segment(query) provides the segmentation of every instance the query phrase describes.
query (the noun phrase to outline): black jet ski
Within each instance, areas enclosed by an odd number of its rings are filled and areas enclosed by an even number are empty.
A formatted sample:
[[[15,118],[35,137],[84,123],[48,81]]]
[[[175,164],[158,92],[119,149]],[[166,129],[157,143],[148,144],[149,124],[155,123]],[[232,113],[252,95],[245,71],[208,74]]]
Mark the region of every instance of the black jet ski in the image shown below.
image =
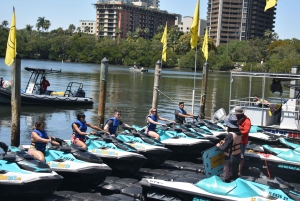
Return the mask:
[[[36,159],[30,155],[23,151],[11,152],[8,146],[4,143],[0,142],[0,147],[4,150],[5,154],[0,154],[0,200],[41,200],[47,197],[53,193],[61,183],[63,178],[51,169],[47,164]]]

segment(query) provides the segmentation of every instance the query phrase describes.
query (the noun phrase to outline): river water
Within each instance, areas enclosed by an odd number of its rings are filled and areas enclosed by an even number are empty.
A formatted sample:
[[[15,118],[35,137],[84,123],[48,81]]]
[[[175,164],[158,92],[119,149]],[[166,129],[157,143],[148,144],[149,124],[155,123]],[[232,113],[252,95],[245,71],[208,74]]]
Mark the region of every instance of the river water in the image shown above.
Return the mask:
[[[49,135],[59,137],[63,139],[69,139],[71,135],[71,124],[76,118],[77,112],[81,111],[85,113],[87,122],[97,125],[97,118],[99,97],[100,69],[100,64],[91,64],[30,60],[22,60],[21,65],[21,88],[25,90],[30,74],[24,67],[52,69],[57,70],[61,69],[63,73],[57,74],[50,74],[46,76],[52,86],[47,89],[57,91],[65,91],[69,81],[82,82],[86,93],[86,97],[93,97],[95,104],[89,108],[68,107],[61,108],[52,106],[44,107],[22,106],[20,119],[21,123],[21,144],[28,144],[30,141],[30,135],[32,127],[37,120],[42,119],[46,122],[46,129]],[[150,68],[149,73],[142,73],[130,72],[126,66],[117,66],[109,65],[106,100],[105,118],[112,116],[114,109],[118,109],[122,111],[122,120],[126,123],[132,125],[145,126],[145,118],[152,104],[152,100],[154,79],[154,68]],[[192,91],[195,83],[195,92],[196,90],[194,114],[199,114],[201,86],[201,80],[202,72],[184,71],[168,69],[163,69],[159,85],[160,92],[158,99],[158,107],[159,115],[165,118],[174,119],[174,109],[178,107],[178,102],[185,101],[185,108],[188,112],[192,112]],[[222,107],[228,112],[229,93],[230,83],[230,72],[209,72],[208,86],[205,112],[208,119],[216,110]],[[0,140],[10,145],[11,123],[11,110],[10,105],[0,105],[1,110],[0,121]],[[233,91],[233,97],[248,96],[248,90],[249,80],[240,78],[242,79],[237,81]],[[5,66],[3,58],[0,58],[0,75],[5,80],[11,80],[11,67]],[[259,93],[260,87],[252,89],[254,93]]]

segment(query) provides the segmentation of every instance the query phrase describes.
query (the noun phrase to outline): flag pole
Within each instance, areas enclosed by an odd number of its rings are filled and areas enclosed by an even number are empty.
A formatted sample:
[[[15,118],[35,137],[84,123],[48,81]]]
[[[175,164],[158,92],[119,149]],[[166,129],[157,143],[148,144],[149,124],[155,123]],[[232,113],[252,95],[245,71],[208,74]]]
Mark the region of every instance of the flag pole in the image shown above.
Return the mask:
[[[195,57],[194,76],[194,85],[192,93],[192,112],[194,115],[194,109],[195,97],[195,93],[196,79],[196,75],[197,61],[197,55],[198,49],[196,45]]]

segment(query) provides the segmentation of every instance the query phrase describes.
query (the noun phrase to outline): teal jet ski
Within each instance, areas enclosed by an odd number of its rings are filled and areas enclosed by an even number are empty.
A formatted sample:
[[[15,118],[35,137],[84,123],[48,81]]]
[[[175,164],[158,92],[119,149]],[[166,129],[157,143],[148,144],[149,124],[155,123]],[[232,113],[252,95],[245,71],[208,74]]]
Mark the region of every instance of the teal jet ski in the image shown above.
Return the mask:
[[[62,182],[63,178],[51,169],[47,164],[36,159],[30,155],[23,151],[12,152],[10,149],[14,147],[9,147],[4,143],[0,141],[0,146],[4,151],[4,153],[0,154],[0,200],[12,200],[16,201],[23,200],[42,200],[52,194]]]
[[[61,190],[70,190],[83,191],[94,188],[99,184],[102,183],[111,172],[111,168],[107,165],[98,157],[75,145],[69,146],[66,142],[61,146],[57,146],[47,147],[45,153],[45,159],[50,168],[56,172],[60,175],[64,177],[62,184],[58,189]],[[17,152],[21,150],[28,150],[29,145],[22,145],[18,148],[14,147],[11,151]],[[57,141],[61,139],[53,138]]]
[[[214,144],[208,140],[204,139],[203,137],[199,139],[189,137],[182,132],[182,129],[176,128],[171,128],[169,123],[167,127],[161,127],[156,129],[156,131],[160,136],[159,141],[167,148],[173,152],[171,158],[181,160],[186,159],[184,160],[195,159],[202,156],[202,151],[203,151],[213,146]],[[135,126],[131,126],[134,128],[139,131],[145,131],[145,129],[141,127]]]
[[[137,149],[138,153],[141,154],[147,158],[147,161],[146,165],[156,167],[162,164],[163,163],[171,156],[172,152],[167,148],[161,142],[150,137],[143,132],[141,131],[136,131],[135,129],[129,128],[125,128],[124,132],[120,132],[117,134],[117,138],[134,148]]]
[[[105,163],[110,166],[115,174],[132,174],[136,172],[147,162],[147,158],[142,155],[138,153],[137,149],[136,149],[120,140],[108,134],[99,131],[93,135],[91,134],[87,136],[87,140],[86,142],[88,151],[100,157]]]
[[[274,180],[261,179],[249,177],[245,178],[239,178],[229,183],[223,182],[221,178],[217,176],[213,176],[211,177],[202,179],[195,183],[172,181],[166,181],[158,179],[153,179],[145,178],[140,181],[143,189],[140,199],[143,200],[175,200],[177,201],[182,200],[186,201],[221,200],[236,201],[234,200],[245,201],[268,201],[272,200],[281,201],[285,200],[287,201],[300,200],[300,192],[292,186],[279,178],[275,178]]]
[[[300,153],[300,145],[298,144],[293,143],[289,142],[285,139],[284,138],[280,138],[279,140],[281,144],[285,145],[287,147],[292,150]]]
[[[262,170],[266,174],[270,177],[280,177],[285,180],[289,182],[299,182],[300,178],[300,152],[297,152],[291,149],[285,148],[275,148],[268,145],[259,146],[255,145],[247,145],[245,153],[245,162],[244,167],[256,167]]]

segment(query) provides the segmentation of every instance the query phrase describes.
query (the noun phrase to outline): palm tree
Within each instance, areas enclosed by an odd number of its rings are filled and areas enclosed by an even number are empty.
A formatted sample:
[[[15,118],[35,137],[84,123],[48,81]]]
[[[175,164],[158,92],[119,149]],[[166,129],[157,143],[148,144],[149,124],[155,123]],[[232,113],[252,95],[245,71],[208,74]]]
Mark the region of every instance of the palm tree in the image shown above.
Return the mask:
[[[115,30],[115,34],[117,35],[117,44],[119,44],[120,35],[122,32],[118,26]]]
[[[144,30],[145,36],[147,40],[148,37],[148,33],[149,35],[150,30],[147,26]]]
[[[36,25],[38,32],[41,28],[43,30],[44,29],[45,17],[39,17],[37,21]]]
[[[137,27],[135,33],[139,35],[137,36],[140,36],[142,34],[143,30],[141,27]]]
[[[51,22],[49,20],[45,20],[42,28],[46,31],[48,30],[51,25]]]
[[[76,28],[74,24],[70,24],[68,30],[69,34],[72,35]]]
[[[87,33],[91,32],[90,31],[90,27],[89,26],[85,26],[84,28],[84,32]]]
[[[81,32],[81,27],[77,27],[77,32],[81,33],[79,32]]]
[[[31,36],[32,30],[33,28],[34,27],[29,24],[27,24],[25,29],[27,30],[25,31],[28,31],[30,36]]]
[[[63,35],[64,33],[64,31],[62,27],[59,27],[57,30],[57,34],[59,35]]]
[[[2,25],[4,29],[5,28],[8,26],[8,22],[9,21],[6,20],[2,21]]]
[[[159,25],[157,28],[158,33],[159,32],[163,32],[164,30],[164,26],[163,25]]]

